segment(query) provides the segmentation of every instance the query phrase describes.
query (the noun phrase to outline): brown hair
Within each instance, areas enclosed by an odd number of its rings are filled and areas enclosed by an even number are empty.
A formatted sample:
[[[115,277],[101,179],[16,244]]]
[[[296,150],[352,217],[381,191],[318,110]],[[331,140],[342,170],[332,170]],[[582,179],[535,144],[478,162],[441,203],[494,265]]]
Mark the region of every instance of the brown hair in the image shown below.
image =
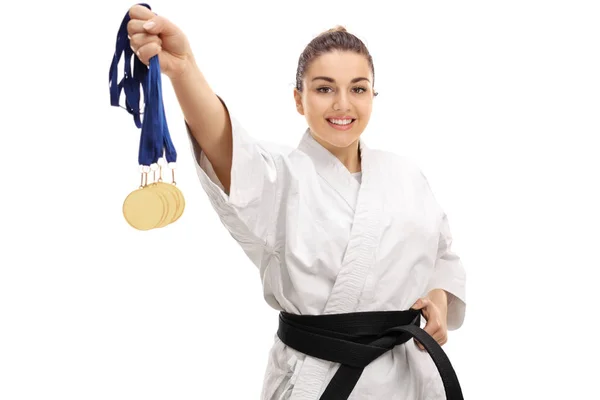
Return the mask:
[[[296,76],[296,86],[297,90],[302,91],[303,87],[302,81],[306,71],[313,60],[321,55],[335,50],[344,51],[349,51],[364,55],[367,59],[374,79],[374,68],[372,58],[365,44],[358,38],[354,35],[350,33],[342,25],[337,26],[322,33],[313,39],[306,47],[299,58]]]

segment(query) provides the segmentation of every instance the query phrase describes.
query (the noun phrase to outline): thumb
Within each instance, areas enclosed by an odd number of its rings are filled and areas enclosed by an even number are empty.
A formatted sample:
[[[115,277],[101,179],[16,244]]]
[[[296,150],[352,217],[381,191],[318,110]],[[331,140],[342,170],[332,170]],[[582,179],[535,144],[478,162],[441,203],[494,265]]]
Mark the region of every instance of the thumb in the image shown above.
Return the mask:
[[[164,36],[168,36],[175,35],[179,33],[179,28],[174,24],[163,16],[156,15],[147,21],[143,24],[143,28],[149,33],[154,34],[160,34]]]

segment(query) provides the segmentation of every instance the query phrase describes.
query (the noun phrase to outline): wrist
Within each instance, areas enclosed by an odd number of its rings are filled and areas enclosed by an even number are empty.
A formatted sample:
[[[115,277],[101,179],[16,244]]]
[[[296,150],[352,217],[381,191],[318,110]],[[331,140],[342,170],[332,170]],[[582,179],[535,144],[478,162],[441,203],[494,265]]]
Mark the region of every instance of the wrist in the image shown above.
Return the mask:
[[[194,81],[197,74],[199,70],[197,65],[195,59],[191,53],[188,55],[184,57],[183,56],[181,69],[178,74],[173,76],[169,76],[170,81],[174,85],[185,85],[187,82]]]
[[[446,314],[448,307],[448,295],[446,291],[442,289],[433,289],[428,293],[426,297],[438,307],[442,311]]]

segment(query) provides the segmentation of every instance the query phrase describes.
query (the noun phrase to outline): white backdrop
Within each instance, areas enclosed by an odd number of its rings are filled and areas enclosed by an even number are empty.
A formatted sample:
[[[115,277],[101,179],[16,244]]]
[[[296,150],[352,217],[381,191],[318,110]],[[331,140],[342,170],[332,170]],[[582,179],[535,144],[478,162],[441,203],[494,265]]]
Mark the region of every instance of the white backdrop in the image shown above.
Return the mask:
[[[306,44],[319,33],[340,23],[365,41],[374,57],[377,91],[373,116],[365,137],[370,146],[390,149],[411,157],[421,165],[450,220],[457,250],[468,272],[468,307],[464,327],[452,333],[445,348],[458,373],[466,399],[536,399],[589,398],[597,396],[598,322],[597,284],[599,239],[598,148],[600,92],[600,8],[595,1],[412,2],[354,1],[251,1],[202,2],[156,0],[150,3],[154,11],[174,21],[187,33],[206,78],[252,135],[262,139],[297,145],[306,123],[295,111],[292,95],[297,59]],[[125,196],[138,185],[137,155],[139,132],[125,110],[109,106],[108,74],[119,24],[133,2],[112,0],[101,2],[31,2],[3,5],[1,69],[3,158],[6,171],[0,199],[2,206],[0,266],[0,400],[96,400],[258,398],[267,357],[277,326],[277,313],[263,302],[259,274],[217,219],[196,176],[180,110],[168,79],[163,77],[164,100],[171,133],[179,155],[177,180],[188,205],[182,218],[171,227],[148,232],[135,231],[127,225],[120,210]]]

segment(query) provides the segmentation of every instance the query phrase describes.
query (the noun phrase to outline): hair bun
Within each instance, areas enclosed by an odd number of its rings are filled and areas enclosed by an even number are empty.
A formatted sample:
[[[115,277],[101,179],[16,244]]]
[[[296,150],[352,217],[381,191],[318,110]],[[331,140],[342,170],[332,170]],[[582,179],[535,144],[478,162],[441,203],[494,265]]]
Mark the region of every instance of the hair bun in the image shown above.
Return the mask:
[[[333,28],[332,28],[325,32],[327,33],[338,32],[347,32],[347,31],[345,27],[341,25],[338,25]]]

